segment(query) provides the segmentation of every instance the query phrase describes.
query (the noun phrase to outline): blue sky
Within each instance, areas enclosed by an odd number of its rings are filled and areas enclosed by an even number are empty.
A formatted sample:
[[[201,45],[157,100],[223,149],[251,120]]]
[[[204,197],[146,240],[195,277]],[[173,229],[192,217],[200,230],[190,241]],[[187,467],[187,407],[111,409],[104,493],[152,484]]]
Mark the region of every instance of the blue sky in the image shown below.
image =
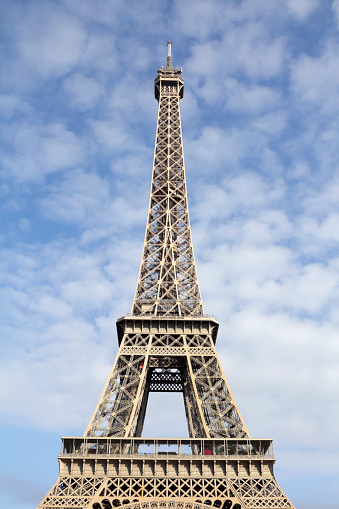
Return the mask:
[[[277,481],[299,509],[338,509],[338,472],[339,178],[339,0],[184,0],[178,1],[58,0],[3,0],[1,28],[2,49],[0,110],[1,122],[1,345],[2,505],[12,509],[34,508],[56,480],[60,435],[82,435],[94,410],[117,351],[115,320],[131,308],[141,255],[149,195],[157,111],[152,87],[157,68],[166,63],[166,39],[173,40],[173,64],[184,69],[185,94],[181,109],[193,242],[205,311],[219,318],[218,353],[238,406],[252,437],[274,437]],[[175,394],[150,401],[144,436],[186,436],[183,403]]]

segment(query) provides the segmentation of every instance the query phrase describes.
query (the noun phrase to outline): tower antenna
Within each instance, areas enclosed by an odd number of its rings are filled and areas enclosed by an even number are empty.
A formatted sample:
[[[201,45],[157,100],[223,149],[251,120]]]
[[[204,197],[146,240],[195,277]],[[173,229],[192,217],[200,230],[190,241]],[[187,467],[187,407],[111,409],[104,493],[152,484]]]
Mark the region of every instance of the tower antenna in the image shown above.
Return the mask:
[[[167,41],[166,43],[168,48],[167,63],[167,68],[172,68],[172,57],[171,52],[173,41]]]

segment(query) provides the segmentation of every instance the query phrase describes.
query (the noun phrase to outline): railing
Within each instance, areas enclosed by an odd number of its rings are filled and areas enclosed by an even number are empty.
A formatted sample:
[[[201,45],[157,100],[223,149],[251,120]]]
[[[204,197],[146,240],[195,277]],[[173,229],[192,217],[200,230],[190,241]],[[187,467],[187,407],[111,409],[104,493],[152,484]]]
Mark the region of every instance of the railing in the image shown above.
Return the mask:
[[[272,439],[249,439],[245,438],[213,439],[208,438],[198,439],[185,438],[181,439],[155,438],[128,438],[106,437],[62,437],[62,441],[61,456],[88,455],[125,456],[171,457],[174,458],[179,457],[199,456],[208,459],[209,456],[218,457],[251,456],[263,456],[267,458],[273,458],[273,446]]]
[[[151,318],[160,319],[170,319],[183,320],[181,319],[187,320],[203,318],[208,318],[218,322],[218,320],[215,316],[211,314],[189,315],[179,315],[179,313],[170,313],[166,315],[159,315],[144,313],[140,313],[142,314],[129,312],[123,314],[118,317],[118,320],[127,317],[144,318],[149,319],[151,316]]]

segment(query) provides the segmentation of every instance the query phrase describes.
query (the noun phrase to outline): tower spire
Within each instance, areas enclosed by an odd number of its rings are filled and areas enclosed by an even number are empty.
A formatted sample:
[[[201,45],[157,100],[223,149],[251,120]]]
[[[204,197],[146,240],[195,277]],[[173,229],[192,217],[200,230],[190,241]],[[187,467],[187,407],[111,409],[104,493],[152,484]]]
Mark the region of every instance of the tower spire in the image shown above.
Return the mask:
[[[167,64],[166,68],[169,69],[173,69],[172,62],[171,50],[173,42],[171,41],[167,41],[168,51],[167,60]]]
[[[132,308],[132,314],[140,315],[169,316],[202,316],[204,312],[198,281],[194,257],[188,207],[180,112],[180,102],[183,97],[184,81],[181,75],[181,69],[174,69],[172,65],[171,49],[172,41],[167,41],[168,48],[167,67],[159,69],[155,82],[155,96],[159,103],[150,202],[142,257],[138,281]]]

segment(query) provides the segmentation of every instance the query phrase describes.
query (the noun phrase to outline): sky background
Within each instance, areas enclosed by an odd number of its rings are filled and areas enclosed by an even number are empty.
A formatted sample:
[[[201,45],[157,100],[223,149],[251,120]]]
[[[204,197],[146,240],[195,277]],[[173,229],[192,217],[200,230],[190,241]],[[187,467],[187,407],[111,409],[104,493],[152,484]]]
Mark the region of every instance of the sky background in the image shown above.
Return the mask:
[[[130,310],[138,275],[148,205],[157,113],[152,87],[157,68],[166,64],[166,39],[173,40],[173,65],[182,68],[186,91],[181,106],[190,214],[199,280],[206,313],[214,314],[220,322],[217,350],[238,406],[252,437],[274,437],[277,481],[298,509],[338,509],[338,463],[339,183],[339,0],[142,0],[1,0],[1,188],[1,388],[1,403],[2,508],[28,509],[36,506],[57,479],[60,436],[83,434],[101,393],[117,351],[115,320]],[[182,395],[151,396],[143,436],[187,436]]]

